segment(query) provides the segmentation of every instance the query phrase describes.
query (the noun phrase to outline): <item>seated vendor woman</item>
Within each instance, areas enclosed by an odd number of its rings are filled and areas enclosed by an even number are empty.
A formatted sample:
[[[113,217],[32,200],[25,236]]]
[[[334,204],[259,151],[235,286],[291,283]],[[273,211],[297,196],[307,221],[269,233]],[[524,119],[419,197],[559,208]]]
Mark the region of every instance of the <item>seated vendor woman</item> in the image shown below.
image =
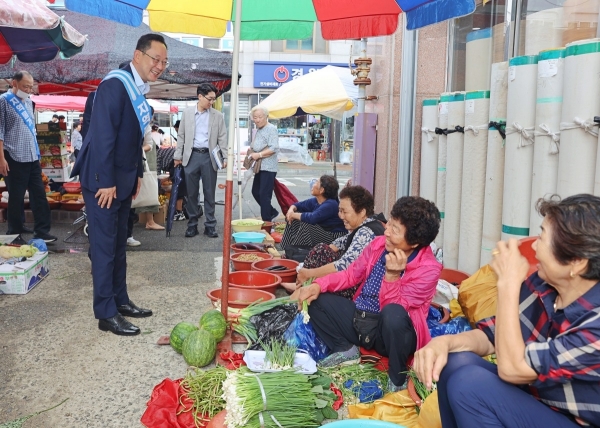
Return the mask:
[[[475,330],[454,335],[437,337],[416,353],[414,367],[420,379],[429,389],[436,380],[442,427],[574,428],[584,426],[600,427],[600,197],[583,194],[569,197],[561,201],[556,197],[538,202],[537,209],[543,217],[541,233],[533,245],[538,263],[538,271],[527,278],[529,263],[520,253],[518,240],[500,241],[492,252],[493,259],[490,264],[497,276],[497,307],[495,316],[479,321]],[[497,365],[486,361],[480,357],[495,353]]]
[[[370,192],[362,186],[349,186],[342,189],[339,195],[339,216],[348,232],[343,236],[338,238],[328,245],[323,243],[315,245],[306,257],[302,269],[298,271],[297,283],[281,283],[289,291],[293,291],[308,279],[317,278],[346,269],[363,251],[368,244],[372,242],[375,237],[383,235],[384,231],[384,223],[374,213],[374,199]],[[351,299],[355,293],[357,286],[341,291],[339,294]]]
[[[343,222],[338,216],[339,203],[338,198],[339,184],[333,176],[323,175],[316,181],[311,190],[312,198],[296,203],[290,207],[286,215],[287,224],[282,238],[281,246],[284,251],[288,246],[300,246],[310,248],[320,243],[330,244],[337,238],[346,234]]]
[[[434,296],[442,267],[437,261],[429,245],[436,237],[440,224],[440,213],[433,203],[422,198],[412,196],[400,198],[394,205],[383,236],[376,237],[353,263],[345,270],[319,278],[313,283],[296,291],[300,308],[303,301],[308,301],[310,320],[316,332],[333,352],[319,363],[321,367],[329,367],[358,362],[360,357],[359,346],[369,349],[389,358],[388,387],[392,392],[403,388],[406,379],[407,365],[415,351],[431,341],[426,321],[430,304]],[[353,287],[357,283],[361,284],[352,300],[331,293]]]

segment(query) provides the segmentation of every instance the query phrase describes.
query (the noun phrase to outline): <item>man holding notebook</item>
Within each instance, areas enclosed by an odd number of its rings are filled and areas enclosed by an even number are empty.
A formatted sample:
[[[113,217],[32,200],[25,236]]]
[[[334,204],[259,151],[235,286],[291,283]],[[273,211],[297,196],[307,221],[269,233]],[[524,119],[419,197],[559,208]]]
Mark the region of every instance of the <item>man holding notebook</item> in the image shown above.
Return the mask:
[[[185,109],[182,116],[178,133],[177,146],[174,156],[174,162],[175,166],[182,164],[184,168],[188,200],[187,209],[189,219],[185,237],[193,237],[199,234],[198,227],[198,219],[200,215],[198,206],[199,183],[202,178],[204,198],[205,226],[204,235],[213,238],[219,237],[216,231],[215,204],[215,195],[218,169],[226,167],[227,147],[227,137],[223,114],[211,107],[216,100],[218,89],[211,84],[205,83],[198,86],[197,91],[198,101],[196,105]]]

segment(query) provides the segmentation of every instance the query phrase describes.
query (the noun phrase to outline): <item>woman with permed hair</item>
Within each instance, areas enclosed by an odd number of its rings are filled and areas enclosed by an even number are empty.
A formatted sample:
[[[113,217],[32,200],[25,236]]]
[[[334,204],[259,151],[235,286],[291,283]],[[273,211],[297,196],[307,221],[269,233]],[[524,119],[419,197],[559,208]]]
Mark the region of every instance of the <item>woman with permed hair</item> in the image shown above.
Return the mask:
[[[503,427],[530,428],[600,426],[600,197],[581,193],[558,202],[556,197],[538,202],[537,208],[543,219],[540,235],[533,245],[538,262],[538,271],[527,277],[529,262],[520,254],[518,240],[500,241],[492,252],[493,258],[490,264],[497,276],[497,310],[495,316],[479,321],[473,331],[437,337],[415,355],[414,369],[422,382],[429,388],[437,381],[440,414],[443,428]],[[497,365],[486,361],[480,357],[496,353]]]
[[[332,175],[322,175],[311,188],[312,198],[296,203],[290,207],[286,215],[287,224],[280,244],[283,250],[290,246],[312,247],[320,243],[331,244],[336,238],[343,236],[346,232],[343,222],[338,216],[339,202],[338,197],[339,183]]]
[[[296,283],[282,283],[283,287],[292,292],[310,278],[317,278],[346,269],[364,250],[376,237],[383,235],[385,218],[380,213],[377,217],[374,213],[374,198],[368,190],[361,186],[345,186],[339,194],[339,216],[347,230],[346,234],[336,239],[330,244],[320,243],[313,247],[304,260],[303,267],[299,270]],[[350,299],[353,297],[358,285],[338,293]]]
[[[404,388],[408,364],[416,350],[426,345],[431,339],[426,321],[430,304],[434,296],[442,267],[433,254],[430,245],[438,233],[440,224],[440,212],[433,203],[420,197],[401,197],[394,205],[383,236],[377,237],[346,270],[319,278],[309,286],[301,288],[295,292],[300,308],[304,300],[309,303],[308,311],[312,325],[319,336],[333,352],[318,363],[322,367],[331,367],[358,362],[360,358],[359,346],[374,350],[378,353],[389,358],[388,390],[394,392]],[[352,287],[360,283],[352,301],[332,293]]]

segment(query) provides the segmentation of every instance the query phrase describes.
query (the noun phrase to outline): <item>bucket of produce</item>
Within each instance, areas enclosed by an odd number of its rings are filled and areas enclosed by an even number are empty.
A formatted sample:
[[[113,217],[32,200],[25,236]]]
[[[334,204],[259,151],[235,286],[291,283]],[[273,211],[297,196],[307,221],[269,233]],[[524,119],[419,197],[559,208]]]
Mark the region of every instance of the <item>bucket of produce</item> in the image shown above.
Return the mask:
[[[235,271],[251,270],[251,266],[253,262],[258,261],[269,259],[273,259],[273,256],[267,253],[257,252],[250,252],[246,253],[239,253],[231,255],[231,260]]]
[[[264,222],[262,220],[254,219],[238,219],[231,222],[232,228],[234,232],[241,232],[260,231],[262,226]]]
[[[229,274],[229,283],[230,287],[258,290],[263,290],[271,293],[275,293],[275,291],[282,281],[281,277],[273,273],[254,271],[237,271]]]
[[[230,245],[230,247],[234,254],[243,253],[266,252],[264,245],[260,244],[248,243],[238,243]]]
[[[275,299],[275,295],[269,292],[260,289],[242,288],[232,288],[234,287],[228,289],[228,306],[232,308],[244,308],[257,301],[266,301]],[[219,289],[214,289],[207,292],[207,297],[214,303],[220,302],[222,289],[218,288]]]
[[[262,243],[267,235],[261,232],[238,232],[232,234],[233,238],[236,243]]]
[[[272,273],[276,274],[282,278],[282,282],[296,282],[297,273],[296,268],[299,264],[297,261],[289,259],[273,259],[269,260],[265,260],[254,262],[251,267],[252,270],[256,271]]]

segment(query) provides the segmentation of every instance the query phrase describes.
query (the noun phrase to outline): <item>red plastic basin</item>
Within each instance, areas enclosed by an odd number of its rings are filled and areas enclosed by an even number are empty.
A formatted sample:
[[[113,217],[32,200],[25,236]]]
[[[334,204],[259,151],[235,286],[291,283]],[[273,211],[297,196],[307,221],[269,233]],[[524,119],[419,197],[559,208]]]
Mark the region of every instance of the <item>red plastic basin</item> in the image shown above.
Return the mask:
[[[469,278],[470,275],[462,271],[454,269],[448,268],[443,268],[441,273],[440,278],[452,284],[455,284],[458,288],[465,279]]]
[[[242,261],[238,260],[241,256],[250,255],[248,254],[255,255],[263,260],[272,259],[273,257],[271,254],[259,252],[249,252],[245,253],[234,253],[230,258],[233,265],[234,270],[237,271],[251,270],[251,265],[256,261]]]
[[[282,282],[296,282],[297,275],[296,268],[299,264],[297,261],[289,259],[272,259],[270,260],[266,260],[254,262],[252,265],[252,270],[262,272],[273,273],[281,277]],[[270,271],[266,269],[272,266],[283,266],[287,268],[285,270]]]
[[[537,240],[537,237],[526,237],[528,238],[523,238],[519,240],[520,245],[519,249],[522,255],[526,258],[529,263],[530,267],[527,276],[530,276],[534,272],[538,270],[537,267],[538,261],[536,257],[536,251],[532,247],[533,243]]]
[[[266,291],[274,294],[276,289],[282,281],[281,277],[278,275],[266,272],[252,271],[237,271],[229,274],[229,286],[231,287]]]
[[[234,308],[244,308],[250,305],[250,304],[259,300],[266,301],[275,299],[275,295],[271,293],[262,290],[254,289],[230,288],[228,290],[228,306]],[[220,301],[222,289],[214,289],[207,292],[207,296],[212,302]]]

